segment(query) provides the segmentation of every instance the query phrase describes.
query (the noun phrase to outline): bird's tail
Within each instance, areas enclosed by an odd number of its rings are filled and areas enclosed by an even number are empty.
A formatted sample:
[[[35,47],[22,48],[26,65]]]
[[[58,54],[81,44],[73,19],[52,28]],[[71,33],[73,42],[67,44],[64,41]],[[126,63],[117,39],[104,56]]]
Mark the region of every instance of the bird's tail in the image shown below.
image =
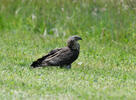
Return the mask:
[[[31,65],[32,68],[40,67],[41,65],[42,64],[38,61],[34,61]]]
[[[42,63],[43,61],[46,57],[47,56],[42,56],[44,57],[40,58],[32,63],[31,66],[32,68],[41,67],[42,67]]]

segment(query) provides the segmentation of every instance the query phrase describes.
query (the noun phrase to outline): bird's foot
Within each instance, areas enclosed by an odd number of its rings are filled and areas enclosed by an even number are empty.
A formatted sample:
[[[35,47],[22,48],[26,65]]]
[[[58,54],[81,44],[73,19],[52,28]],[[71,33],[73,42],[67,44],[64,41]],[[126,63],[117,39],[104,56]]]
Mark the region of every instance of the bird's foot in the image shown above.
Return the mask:
[[[60,66],[60,68],[62,68],[71,69],[71,65],[67,65],[63,66]]]
[[[68,65],[64,67],[67,69],[71,69],[71,65]]]

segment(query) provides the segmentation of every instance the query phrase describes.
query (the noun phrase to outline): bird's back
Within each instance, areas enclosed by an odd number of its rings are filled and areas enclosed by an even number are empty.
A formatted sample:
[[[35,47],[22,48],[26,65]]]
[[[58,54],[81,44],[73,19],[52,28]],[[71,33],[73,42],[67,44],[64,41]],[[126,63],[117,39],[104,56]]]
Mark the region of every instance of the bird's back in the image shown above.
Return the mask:
[[[63,48],[59,51],[55,53],[54,54],[49,56],[45,59],[43,60],[42,65],[55,66],[59,66],[68,65],[75,61],[78,57],[79,53],[79,51],[77,50],[72,50],[68,47],[64,47],[66,48]]]

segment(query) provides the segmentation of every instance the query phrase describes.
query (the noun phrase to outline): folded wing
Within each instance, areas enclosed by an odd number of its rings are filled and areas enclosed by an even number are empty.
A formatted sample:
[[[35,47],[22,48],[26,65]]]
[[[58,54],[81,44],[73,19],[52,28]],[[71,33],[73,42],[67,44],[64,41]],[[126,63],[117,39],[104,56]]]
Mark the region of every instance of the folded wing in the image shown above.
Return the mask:
[[[52,50],[49,54],[46,55],[34,62],[32,63],[34,64],[30,65],[35,67],[36,65],[36,67],[41,66],[62,66],[71,64],[71,63],[77,59],[79,52],[80,51],[75,51],[74,49],[74,51],[67,47],[64,48]]]
[[[47,57],[42,63],[43,67],[44,65],[47,66],[45,65],[52,66],[58,66],[69,65],[70,64],[74,61],[73,56],[74,58],[74,53],[70,48],[66,47],[64,48],[63,48],[59,51],[55,53],[54,54]]]
[[[63,48],[59,48],[57,49],[51,50],[48,54],[38,59],[31,64],[32,65],[30,66],[35,68],[36,67],[40,67],[43,61],[48,57],[54,54],[62,49]]]

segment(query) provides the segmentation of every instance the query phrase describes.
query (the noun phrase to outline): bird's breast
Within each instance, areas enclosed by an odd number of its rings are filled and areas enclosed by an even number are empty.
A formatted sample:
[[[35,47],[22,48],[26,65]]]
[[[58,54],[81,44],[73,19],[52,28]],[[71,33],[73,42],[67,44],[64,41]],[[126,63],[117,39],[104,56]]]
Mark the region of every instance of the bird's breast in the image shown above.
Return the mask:
[[[72,50],[72,52],[71,63],[75,61],[78,57],[79,55],[79,51],[77,50]]]

